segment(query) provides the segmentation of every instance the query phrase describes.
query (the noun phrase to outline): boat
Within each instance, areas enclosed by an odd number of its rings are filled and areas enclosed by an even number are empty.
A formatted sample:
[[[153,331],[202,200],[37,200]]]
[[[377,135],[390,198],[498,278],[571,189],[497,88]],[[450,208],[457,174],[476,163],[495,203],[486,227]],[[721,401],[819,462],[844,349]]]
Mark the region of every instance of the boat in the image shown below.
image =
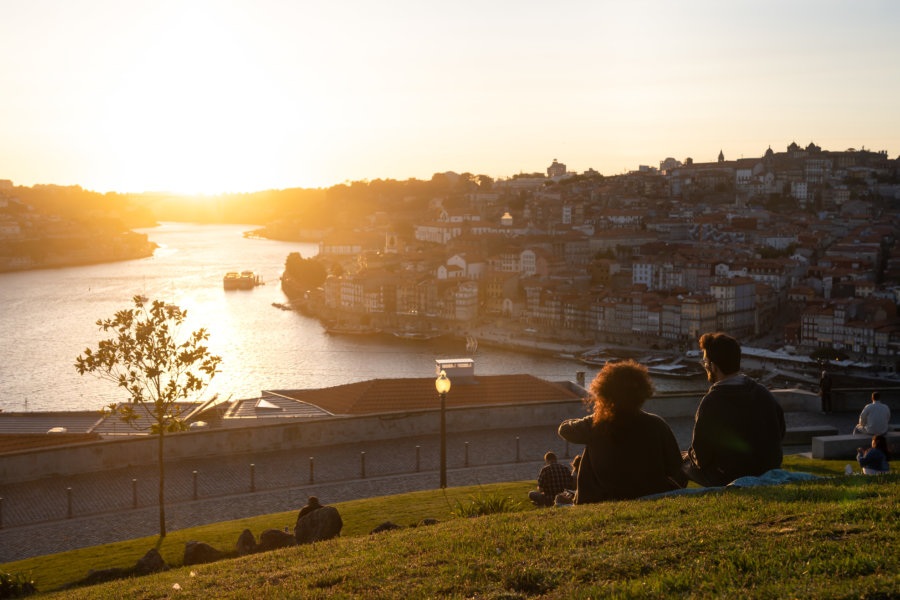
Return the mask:
[[[247,270],[240,272],[228,272],[223,278],[223,286],[225,290],[244,289],[249,289],[262,284],[261,278],[252,271]]]
[[[673,363],[648,365],[647,370],[648,374],[661,377],[674,378],[680,378],[685,379],[703,376],[705,373],[698,368],[694,368],[688,365],[676,361]]]
[[[420,341],[425,341],[437,338],[442,334],[435,332],[403,331],[396,331],[392,334],[398,338],[407,340]]]
[[[228,272],[223,278],[223,286],[225,290],[230,290],[239,289],[241,280],[241,275],[237,272]]]
[[[356,325],[328,325],[325,330],[328,334],[337,335],[369,335],[381,333],[381,329],[372,326]]]
[[[588,352],[590,353],[585,353],[578,357],[579,362],[591,366],[602,367],[609,363],[610,364],[620,362],[620,358],[608,355],[602,352]]]
[[[241,272],[240,277],[240,289],[251,289],[256,286],[261,284],[260,277],[256,275],[251,271],[246,270]]]

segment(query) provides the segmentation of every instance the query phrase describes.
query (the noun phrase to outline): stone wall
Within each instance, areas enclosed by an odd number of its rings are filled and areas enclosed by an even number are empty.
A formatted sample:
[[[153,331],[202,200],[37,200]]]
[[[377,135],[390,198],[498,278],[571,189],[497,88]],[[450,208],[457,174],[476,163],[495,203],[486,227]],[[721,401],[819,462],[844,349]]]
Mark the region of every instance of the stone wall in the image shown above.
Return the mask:
[[[369,440],[375,441],[423,435],[436,435],[439,431],[439,409],[363,416],[321,418],[308,420],[288,419],[274,423],[170,434],[165,441],[165,457],[167,461],[223,455],[310,448]],[[3,454],[0,458],[0,481],[8,483],[33,480],[51,476],[95,472],[132,466],[155,464],[157,459],[157,438],[142,436]],[[510,429],[540,426],[556,427],[561,421],[586,415],[588,409],[579,401],[560,401],[545,403],[447,408],[447,429],[455,433],[496,429]],[[665,418],[693,417],[701,396],[697,394],[660,396],[649,399],[644,408]],[[780,390],[775,394],[787,411],[818,410],[818,396],[798,390]]]

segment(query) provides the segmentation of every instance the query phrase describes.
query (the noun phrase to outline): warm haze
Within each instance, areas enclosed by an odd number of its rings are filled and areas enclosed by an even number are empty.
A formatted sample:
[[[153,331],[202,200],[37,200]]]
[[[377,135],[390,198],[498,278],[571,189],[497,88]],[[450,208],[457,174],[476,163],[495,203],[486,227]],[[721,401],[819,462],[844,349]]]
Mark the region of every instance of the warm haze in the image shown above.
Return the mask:
[[[792,141],[835,149],[864,146],[896,155],[900,149],[900,123],[895,105],[900,94],[900,4],[893,1],[617,2],[604,1],[419,3],[411,2],[228,0],[205,1],[1,0],[0,73],[0,176],[23,186],[38,183],[78,184],[93,190],[209,192],[327,186],[349,179],[428,177],[435,171],[456,170],[500,176],[543,170],[555,156],[577,172],[593,167],[608,176],[668,157],[714,160],[721,148],[728,159],[761,155],[770,144],[779,151]]]

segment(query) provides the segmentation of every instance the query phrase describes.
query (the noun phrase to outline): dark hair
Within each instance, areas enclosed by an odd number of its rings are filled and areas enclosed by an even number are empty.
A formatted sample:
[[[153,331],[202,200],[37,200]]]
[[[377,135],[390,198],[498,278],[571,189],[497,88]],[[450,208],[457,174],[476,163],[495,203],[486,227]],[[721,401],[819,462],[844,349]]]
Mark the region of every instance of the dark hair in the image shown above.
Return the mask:
[[[319,500],[316,495],[315,497],[314,495],[308,497],[307,505],[310,506],[319,506]]]
[[[646,400],[653,395],[653,385],[648,375],[646,367],[632,360],[606,365],[597,375],[590,385],[593,403],[593,420],[595,424],[604,421],[612,421],[620,417],[638,413]]]
[[[551,451],[548,451],[544,456],[544,460],[548,463],[553,462],[557,462],[557,457],[555,453]]]
[[[876,391],[872,393],[871,397],[872,401],[878,401],[880,398],[880,392]]]
[[[880,450],[884,453],[886,461],[890,461],[890,453],[888,447],[887,441],[885,435],[874,435],[872,442],[874,447]]]
[[[699,341],[700,348],[706,352],[706,357],[709,362],[717,365],[724,375],[730,375],[740,370],[741,354],[741,348],[739,342],[734,338],[722,332],[715,333],[707,333],[702,336]]]

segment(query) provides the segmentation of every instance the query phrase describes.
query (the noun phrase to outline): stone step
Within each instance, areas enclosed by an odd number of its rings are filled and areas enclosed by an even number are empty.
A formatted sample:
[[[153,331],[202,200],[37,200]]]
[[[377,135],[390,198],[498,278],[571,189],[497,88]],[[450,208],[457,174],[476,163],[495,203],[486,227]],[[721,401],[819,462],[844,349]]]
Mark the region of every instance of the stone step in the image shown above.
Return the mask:
[[[855,460],[858,447],[868,448],[871,444],[872,436],[860,434],[820,436],[812,438],[812,457],[816,459],[850,459]],[[886,436],[889,450],[893,456],[900,456],[900,432],[887,432]]]
[[[815,426],[805,426],[788,428],[782,441],[782,444],[787,446],[796,445],[811,445],[813,437],[837,435],[839,433],[837,427],[826,425],[817,425]]]

